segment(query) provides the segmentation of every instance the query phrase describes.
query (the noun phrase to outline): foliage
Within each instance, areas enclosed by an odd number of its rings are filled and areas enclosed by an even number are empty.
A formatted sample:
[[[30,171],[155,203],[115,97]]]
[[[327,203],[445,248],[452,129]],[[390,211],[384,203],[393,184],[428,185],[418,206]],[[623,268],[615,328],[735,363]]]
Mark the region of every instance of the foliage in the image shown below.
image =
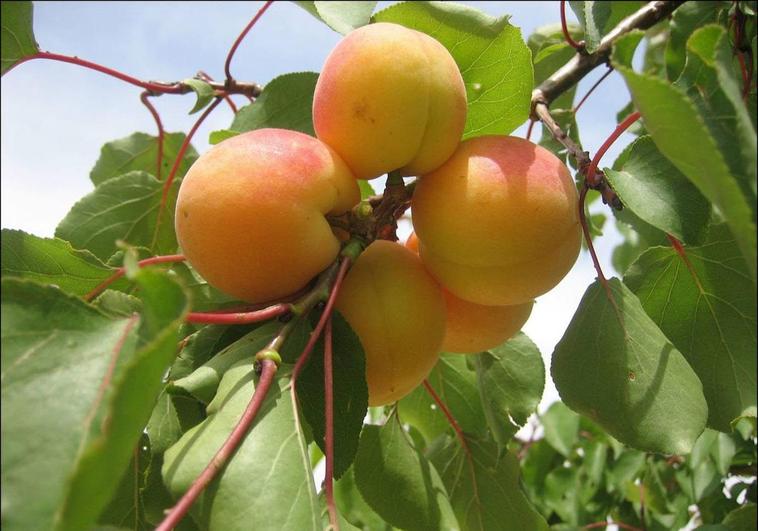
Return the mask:
[[[688,2],[651,28],[639,28],[615,40],[609,63],[625,78],[631,101],[624,115],[638,110],[637,139],[600,174],[625,209],[614,214],[624,237],[612,259],[624,277],[592,282],[553,353],[550,375],[563,399],[537,415],[546,377],[540,351],[524,333],[489,351],[466,356],[443,352],[426,382],[393,406],[369,409],[363,346],[344,318],[333,316],[331,350],[321,338],[292,388],[300,357],[322,313],[307,318],[296,313],[261,324],[203,324],[189,314],[242,305],[208,285],[187,263],[138,264],[138,259],[178,253],[172,218],[181,179],[198,156],[185,133],[136,134],[104,144],[89,176],[96,188],[72,207],[51,238],[2,229],[2,524],[9,529],[146,529],[155,527],[206,466],[234,428],[263,377],[257,353],[283,336],[282,362],[249,432],[222,472],[211,481],[177,529],[321,529],[328,521],[325,500],[313,478],[333,429],[336,502],[342,529],[564,530],[616,521],[629,529],[753,529],[756,521],[756,158],[755,101],[756,11],[750,2]],[[494,18],[476,8],[441,2],[402,2],[375,13],[375,2],[296,2],[339,34],[372,22],[394,22],[431,35],[449,50],[462,74],[469,102],[464,138],[512,132],[530,117],[532,92],[575,56],[559,25],[542,27],[526,39],[507,17]],[[311,110],[318,73],[282,73],[237,114],[228,128],[211,134],[213,144],[246,131],[277,126],[314,135]],[[37,56],[32,2],[2,2],[2,74]],[[616,25],[645,2],[588,2],[569,2],[581,25],[565,28],[593,55]],[[195,92],[194,113],[230,94],[208,81],[192,77],[175,85],[146,85],[145,91]],[[568,138],[579,144],[574,84],[552,100],[551,113]],[[583,188],[585,174],[565,140],[544,128],[540,143],[577,169],[577,185]],[[323,360],[333,350],[333,389],[325,388]],[[334,392],[334,422],[329,424],[323,404],[328,390]],[[646,50],[642,69],[631,61],[640,42]],[[370,184],[362,184],[363,198],[374,194]]]

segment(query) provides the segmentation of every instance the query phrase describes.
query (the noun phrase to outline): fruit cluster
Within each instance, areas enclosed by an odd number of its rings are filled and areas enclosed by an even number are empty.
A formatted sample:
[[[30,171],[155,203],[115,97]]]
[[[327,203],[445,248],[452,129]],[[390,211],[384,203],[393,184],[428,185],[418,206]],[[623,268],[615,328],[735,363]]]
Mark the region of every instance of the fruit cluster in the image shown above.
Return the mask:
[[[497,346],[517,332],[529,318],[534,298],[550,290],[566,275],[578,256],[581,235],[575,186],[566,166],[547,150],[526,140],[505,136],[484,136],[460,142],[466,121],[466,89],[458,67],[446,48],[428,35],[394,24],[376,23],[350,32],[329,55],[317,83],[313,102],[313,123],[318,138],[288,130],[260,129],[228,139],[201,156],[186,174],[179,193],[175,219],[178,240],[190,264],[212,285],[242,300],[256,303],[278,299],[302,288],[337,257],[342,239],[326,218],[350,211],[361,199],[356,179],[371,179],[386,173],[418,176],[411,204],[415,233],[404,246],[384,239],[371,242],[345,278],[336,306],[356,332],[365,350],[370,406],[395,402],[422,382],[442,352],[476,353]]]

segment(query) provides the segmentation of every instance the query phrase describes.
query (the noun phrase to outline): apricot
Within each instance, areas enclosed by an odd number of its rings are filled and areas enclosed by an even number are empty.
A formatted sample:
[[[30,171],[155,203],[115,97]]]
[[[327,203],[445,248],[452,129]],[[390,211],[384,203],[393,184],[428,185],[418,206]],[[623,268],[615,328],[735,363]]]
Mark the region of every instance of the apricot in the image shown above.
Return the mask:
[[[450,292],[467,301],[488,305],[513,305],[526,303],[553,288],[571,269],[579,253],[581,240],[576,188],[567,167],[548,150],[521,138],[502,136],[484,136],[465,141],[445,164],[436,170],[419,178],[412,200],[413,225],[420,240],[420,255],[428,270]]]
[[[331,52],[317,81],[313,104],[313,121],[317,136],[337,151],[359,179],[370,179],[391,171],[400,171],[402,175],[417,175],[431,171],[442,164],[454,151],[460,140],[465,125],[467,100],[464,84],[457,65],[445,47],[426,34],[391,23],[376,23],[351,31]]]
[[[357,182],[347,166],[334,151],[321,141],[300,132],[277,129],[262,129],[235,136],[216,145],[198,159],[185,175],[179,191],[175,217],[176,234],[183,253],[194,268],[212,285],[234,297],[254,303],[273,300],[292,293],[303,287],[334,260],[340,250],[340,244],[324,215],[343,213],[361,200]]]
[[[442,287],[443,294],[446,304],[446,330],[441,351],[455,353],[470,354],[482,352],[500,345],[517,333],[529,318],[533,305],[533,300],[522,304],[507,306],[488,306],[474,303],[461,299]],[[404,245],[418,254],[418,237],[413,232]]]
[[[334,306],[345,318],[358,336],[365,352],[369,405],[374,406],[384,405],[399,400],[423,381],[437,361],[445,330],[445,303],[439,287],[425,269],[418,256],[398,243],[377,239],[360,255],[346,277]]]

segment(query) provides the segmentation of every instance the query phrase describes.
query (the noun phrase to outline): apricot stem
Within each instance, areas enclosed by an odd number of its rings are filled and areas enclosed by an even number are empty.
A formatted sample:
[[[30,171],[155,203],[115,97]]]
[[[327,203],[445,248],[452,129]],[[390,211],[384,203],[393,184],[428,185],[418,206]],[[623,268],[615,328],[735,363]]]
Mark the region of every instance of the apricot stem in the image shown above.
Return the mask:
[[[229,51],[225,62],[224,69],[227,82],[231,82],[233,79],[230,70],[231,61],[238,47],[247,34],[269,7],[273,3],[270,0],[265,2],[263,6],[258,11],[236,39]]]
[[[140,99],[147,108],[155,120],[158,131],[157,140],[157,155],[156,172],[155,176],[160,182],[161,178],[161,170],[163,155],[164,133],[163,125],[159,114],[148,98],[154,95],[151,92],[146,90],[140,94]]]
[[[110,276],[83,297],[84,301],[90,301],[104,290],[110,285],[124,275],[126,271],[124,267],[120,267]],[[185,260],[184,256],[180,254],[174,255],[165,255],[152,257],[139,261],[137,265],[141,267],[149,265],[161,263],[180,262]]]
[[[568,44],[575,49],[580,52],[585,51],[585,45],[584,41],[578,42],[574,41],[568,30],[565,9],[565,0],[560,0],[560,15],[562,31],[565,39]]]
[[[195,480],[179,501],[168,513],[164,519],[156,529],[156,531],[169,531],[177,525],[187,512],[196,499],[207,486],[224,467],[245,437],[263,403],[277,371],[277,365],[272,359],[265,359],[261,362],[262,370],[259,380],[252,397],[241,418],[224,443],[203,471]]]
[[[636,111],[629,115],[620,123],[599,148],[596,153],[587,169],[586,180],[590,187],[595,187],[599,182],[599,180],[595,178],[598,164],[602,157],[623,132],[641,117],[640,112]]]
[[[238,324],[249,324],[264,321],[287,313],[291,311],[291,304],[276,304],[260,310],[247,312],[214,313],[190,312],[186,319],[187,322],[199,324],[227,324],[231,325]]]
[[[327,319],[324,331],[324,374],[325,396],[325,490],[326,500],[331,526],[335,531],[339,531],[339,527],[333,489],[334,471],[334,421],[333,398],[333,363],[332,320],[330,315]]]

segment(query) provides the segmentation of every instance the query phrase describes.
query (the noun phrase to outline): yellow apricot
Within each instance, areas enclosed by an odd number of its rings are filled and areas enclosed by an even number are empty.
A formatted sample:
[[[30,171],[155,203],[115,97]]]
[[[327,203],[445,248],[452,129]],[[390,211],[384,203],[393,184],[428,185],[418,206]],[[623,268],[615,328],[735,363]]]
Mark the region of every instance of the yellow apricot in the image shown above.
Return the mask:
[[[465,354],[472,354],[482,352],[500,345],[513,336],[520,330],[529,318],[533,305],[533,301],[517,305],[501,306],[490,306],[473,303],[462,299],[442,288],[446,304],[446,330],[441,351]],[[418,254],[418,237],[413,232],[406,242],[405,246]]]
[[[323,142],[302,133],[279,129],[261,129],[233,137],[216,145],[198,159],[184,177],[178,196],[175,218],[177,238],[183,252],[193,267],[212,285],[234,297],[251,302],[270,301],[292,293],[303,287],[334,260],[340,250],[340,243],[325,218],[326,214],[340,214],[359,202],[360,194],[355,178],[340,157]]]
[[[573,266],[580,250],[581,232],[578,216],[576,187],[566,166],[548,150],[521,138],[501,136],[484,136],[465,141],[444,165],[419,179],[412,200],[412,221],[420,240],[420,256],[430,272],[448,291],[465,300],[486,305],[512,305],[525,303],[553,288]]]
[[[444,335],[445,319],[445,303],[439,287],[427,272],[416,254],[396,243],[384,240],[377,240],[370,244],[358,258],[346,277],[334,306],[345,318],[359,337],[366,356],[366,373],[370,406],[384,405],[400,399],[421,383],[436,363]]]
[[[317,137],[336,150],[358,178],[370,179],[398,169],[403,175],[417,175],[431,171],[442,164],[454,151],[460,140],[466,120],[466,92],[458,67],[446,48],[426,34],[391,23],[375,23],[352,31],[330,52],[317,82],[313,105],[313,121]]]

